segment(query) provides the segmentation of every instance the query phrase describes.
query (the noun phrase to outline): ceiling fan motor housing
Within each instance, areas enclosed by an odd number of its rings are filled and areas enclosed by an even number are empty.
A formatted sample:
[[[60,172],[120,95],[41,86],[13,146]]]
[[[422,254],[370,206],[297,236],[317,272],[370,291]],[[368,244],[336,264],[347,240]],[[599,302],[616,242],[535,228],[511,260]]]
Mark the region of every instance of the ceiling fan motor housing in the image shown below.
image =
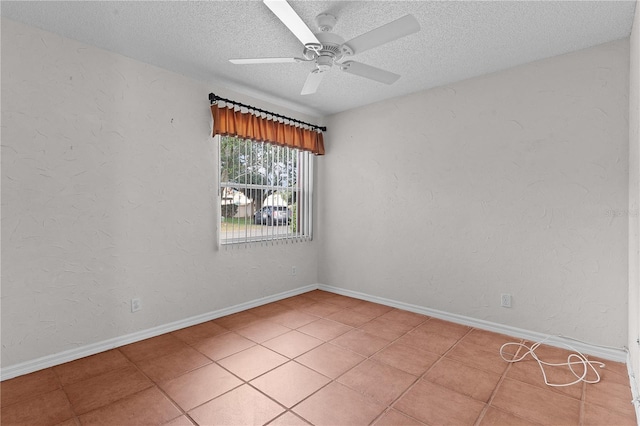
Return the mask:
[[[319,50],[313,50],[306,48],[303,53],[304,57],[310,60],[317,59],[318,68],[322,69],[328,65],[330,67],[336,61],[342,59],[344,55],[350,55],[353,53],[349,47],[344,44],[344,40],[339,36],[333,33],[324,32],[320,33],[314,34],[322,44]]]
[[[317,67],[321,72],[328,71],[332,66],[334,62],[334,58],[332,56],[326,55],[321,54],[317,59],[316,62]]]

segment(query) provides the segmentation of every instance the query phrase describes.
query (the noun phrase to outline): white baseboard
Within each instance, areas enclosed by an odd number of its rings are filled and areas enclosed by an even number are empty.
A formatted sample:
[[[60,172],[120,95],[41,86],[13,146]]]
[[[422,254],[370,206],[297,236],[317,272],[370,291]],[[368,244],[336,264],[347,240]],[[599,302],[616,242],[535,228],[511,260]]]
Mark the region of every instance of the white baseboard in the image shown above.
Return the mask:
[[[375,296],[331,286],[319,284],[306,286],[199,315],[151,328],[39,358],[3,368],[0,373],[0,381],[5,380],[82,358],[125,345],[198,324],[238,312],[297,295],[317,289],[389,306],[477,328],[533,341],[539,341],[549,338],[547,344],[564,348],[568,345],[583,353],[609,360],[626,363],[627,357],[624,348],[617,349],[604,347],[576,341],[560,336],[551,336],[541,333],[455,314]]]
[[[532,342],[537,342],[546,339],[545,344],[562,348],[570,347],[584,354],[594,356],[608,360],[625,363],[627,362],[627,352],[625,348],[615,348],[605,347],[574,340],[568,337],[550,335],[497,323],[410,304],[341,288],[319,284],[318,289],[355,298],[389,306],[468,326],[519,338],[525,339]]]
[[[261,298],[229,307],[158,326],[110,339],[39,358],[3,368],[0,374],[0,381],[2,381],[50,367],[72,361],[132,343],[184,328],[242,311],[297,295],[317,289],[317,285],[309,285],[270,296]]]

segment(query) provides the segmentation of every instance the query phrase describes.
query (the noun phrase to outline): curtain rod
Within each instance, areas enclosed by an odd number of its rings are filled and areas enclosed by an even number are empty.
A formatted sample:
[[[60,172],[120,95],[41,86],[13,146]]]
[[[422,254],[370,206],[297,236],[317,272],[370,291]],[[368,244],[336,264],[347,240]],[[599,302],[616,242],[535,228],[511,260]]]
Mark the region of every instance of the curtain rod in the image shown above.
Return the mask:
[[[209,93],[209,99],[212,105],[219,100],[228,103],[241,107],[243,107],[277,117],[308,126],[314,129],[317,129],[322,131],[326,131],[326,126],[319,126],[305,122],[289,117],[268,111],[248,105],[238,102],[234,101],[218,96],[213,93]]]

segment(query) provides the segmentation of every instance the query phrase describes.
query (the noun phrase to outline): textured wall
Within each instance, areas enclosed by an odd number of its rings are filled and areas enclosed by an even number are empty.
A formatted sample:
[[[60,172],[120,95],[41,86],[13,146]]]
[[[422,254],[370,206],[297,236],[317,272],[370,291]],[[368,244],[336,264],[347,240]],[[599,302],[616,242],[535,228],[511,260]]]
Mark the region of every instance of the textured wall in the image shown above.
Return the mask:
[[[197,315],[317,282],[317,249],[315,243],[221,251],[216,248],[216,147],[209,134],[211,123],[207,94],[215,88],[157,68],[3,19],[2,28],[2,361],[3,367]],[[130,298],[141,297],[143,310],[130,314]],[[289,276],[292,264],[297,266],[297,276]]]
[[[319,279],[321,283],[535,331],[572,336],[593,343],[620,346],[627,344],[628,198],[628,40],[622,40],[335,115],[328,119],[327,155],[320,168],[320,219],[321,237]],[[499,307],[502,292],[513,294],[513,309]]]
[[[635,374],[638,389],[640,389],[640,361],[639,344],[637,340],[640,336],[640,238],[639,234],[640,226],[640,102],[640,6],[636,4],[634,23],[630,39],[629,130],[629,213],[629,273],[629,339],[628,346],[631,352],[632,367]]]

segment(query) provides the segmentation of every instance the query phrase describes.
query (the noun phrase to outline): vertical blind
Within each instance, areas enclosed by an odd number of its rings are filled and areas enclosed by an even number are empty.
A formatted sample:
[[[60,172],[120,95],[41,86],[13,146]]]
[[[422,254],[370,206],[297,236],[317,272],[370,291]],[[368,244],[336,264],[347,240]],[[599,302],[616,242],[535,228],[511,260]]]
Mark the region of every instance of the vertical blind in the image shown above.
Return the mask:
[[[219,142],[220,174],[220,203],[221,209],[220,232],[220,244],[225,246],[253,243],[295,242],[309,240],[312,236],[312,221],[313,155],[308,151],[228,136],[216,136]]]

